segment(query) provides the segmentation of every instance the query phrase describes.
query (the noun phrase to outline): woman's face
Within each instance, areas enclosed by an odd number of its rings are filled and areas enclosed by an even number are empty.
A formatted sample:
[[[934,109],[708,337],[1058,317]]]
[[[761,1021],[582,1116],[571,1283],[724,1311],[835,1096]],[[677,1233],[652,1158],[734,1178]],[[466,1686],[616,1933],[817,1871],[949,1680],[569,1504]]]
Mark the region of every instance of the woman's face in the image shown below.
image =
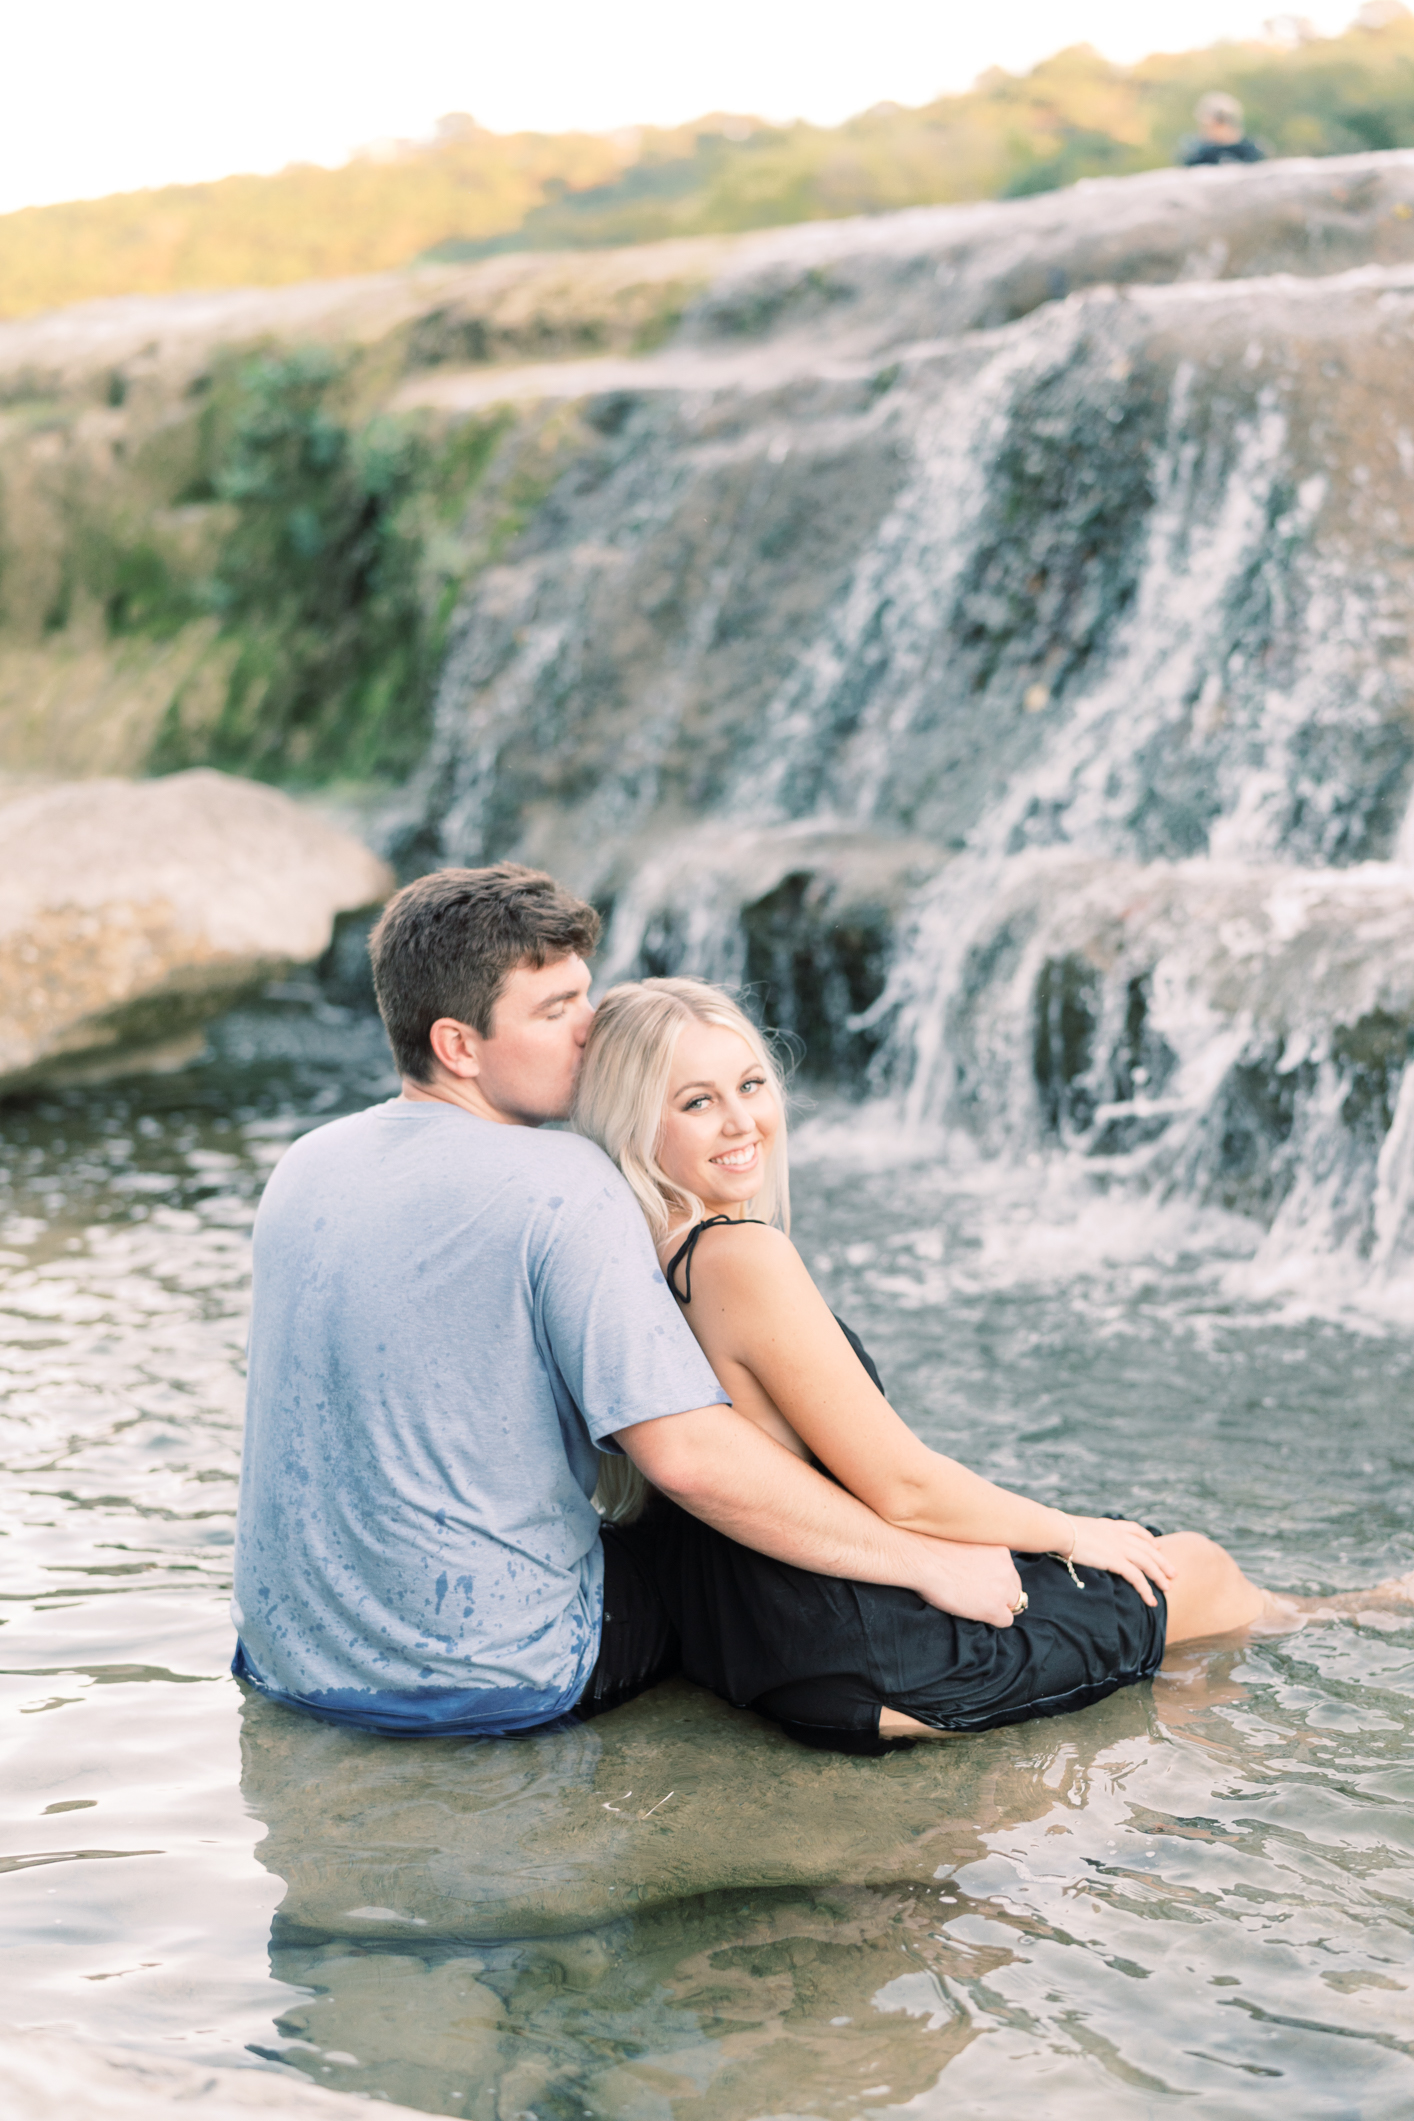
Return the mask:
[[[680,1033],[672,1066],[657,1158],[672,1183],[702,1200],[709,1213],[727,1211],[759,1194],[781,1117],[768,1075],[744,1039],[732,1029],[690,1020]]]

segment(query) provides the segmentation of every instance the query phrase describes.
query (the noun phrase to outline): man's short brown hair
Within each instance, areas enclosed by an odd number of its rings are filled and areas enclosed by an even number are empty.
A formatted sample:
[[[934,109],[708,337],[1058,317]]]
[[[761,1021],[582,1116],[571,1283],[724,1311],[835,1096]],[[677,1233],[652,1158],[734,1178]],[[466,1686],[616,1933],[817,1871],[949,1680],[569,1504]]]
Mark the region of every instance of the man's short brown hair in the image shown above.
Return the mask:
[[[549,875],[515,863],[505,862],[481,869],[448,868],[420,878],[395,894],[386,906],[369,940],[377,1002],[400,1075],[425,1082],[432,1072],[431,1026],[445,1016],[470,1025],[484,1038],[492,1037],[493,1012],[510,972],[520,966],[540,967],[573,954],[587,956],[598,942],[601,921],[592,907],[572,896]]]

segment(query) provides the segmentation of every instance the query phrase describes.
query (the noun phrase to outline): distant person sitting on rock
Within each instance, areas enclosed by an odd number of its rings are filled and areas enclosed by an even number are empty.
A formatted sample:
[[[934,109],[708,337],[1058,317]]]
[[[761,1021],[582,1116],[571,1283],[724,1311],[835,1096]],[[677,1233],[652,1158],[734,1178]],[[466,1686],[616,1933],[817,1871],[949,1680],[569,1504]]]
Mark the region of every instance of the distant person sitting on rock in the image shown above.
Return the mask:
[[[592,1016],[586,958],[598,938],[598,915],[540,872],[505,864],[429,875],[394,895],[370,941],[378,1001],[403,1081],[400,1097],[306,1133],[274,1171],[256,1218],[247,1418],[235,1556],[236,1673],[271,1698],[354,1727],[421,1734],[505,1734],[612,1707],[679,1668],[677,1636],[630,1536],[602,1525],[592,1501],[603,1452],[624,1452],[674,1505],[799,1572],[900,1586],[917,1602],[1007,1627],[1021,1586],[1008,1553],[899,1531],[731,1405],[666,1284],[637,1197],[593,1142],[543,1125],[567,1116]]]
[[[943,1612],[884,1577],[863,1584],[750,1549],[656,1495],[616,1460],[604,1487],[620,1525],[604,1536],[624,1545],[663,1597],[679,1639],[684,1676],[774,1719],[801,1741],[844,1751],[872,1751],[893,1736],[972,1732],[1081,1708],[1154,1673],[1169,1646],[1265,1625],[1289,1629],[1324,1607],[1275,1598],[1251,1583],[1221,1546],[1191,1531],[1160,1535],[1134,1521],[1070,1514],[995,1485],[924,1445],[888,1403],[876,1369],[852,1331],[834,1318],[789,1237],[783,1087],[761,1035],[727,994],[697,979],[667,978],[614,987],[597,1008],[577,1094],[574,1123],[613,1155],[639,1202],[670,1286],[733,1406],[772,1448],[759,1461],[770,1482],[790,1463],[820,1470],[887,1523],[918,1535],[1011,1552],[1019,1574],[1008,1627]],[[1391,1604],[1414,1597],[1413,1576],[1383,1587]],[[651,1476],[651,1455],[632,1449],[634,1462]]]
[[[1215,91],[1204,95],[1195,106],[1194,117],[1199,129],[1198,136],[1182,142],[1178,158],[1180,165],[1190,167],[1214,165],[1231,162],[1251,163],[1265,159],[1263,150],[1245,133],[1243,107],[1236,98],[1222,91]]]

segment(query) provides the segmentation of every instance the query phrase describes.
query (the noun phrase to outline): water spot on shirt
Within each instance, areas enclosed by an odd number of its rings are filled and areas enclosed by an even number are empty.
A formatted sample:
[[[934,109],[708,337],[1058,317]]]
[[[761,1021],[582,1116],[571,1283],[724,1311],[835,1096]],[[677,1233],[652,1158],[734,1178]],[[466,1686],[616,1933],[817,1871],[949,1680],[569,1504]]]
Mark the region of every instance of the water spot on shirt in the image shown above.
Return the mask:
[[[548,1207],[552,1209],[557,1209],[563,1205],[563,1197],[559,1196],[549,1196],[547,1203]]]
[[[448,1588],[448,1578],[444,1571],[438,1576],[435,1586],[436,1601],[434,1610],[439,1613]]]
[[[440,1528],[445,1530],[447,1521],[446,1512],[445,1508],[441,1508],[435,1514],[435,1521]]]
[[[665,1277],[660,1267],[655,1266],[652,1270],[650,1278],[656,1284],[666,1286]]]
[[[320,1216],[314,1223],[313,1228],[316,1233],[322,1231],[326,1226],[326,1217]]]

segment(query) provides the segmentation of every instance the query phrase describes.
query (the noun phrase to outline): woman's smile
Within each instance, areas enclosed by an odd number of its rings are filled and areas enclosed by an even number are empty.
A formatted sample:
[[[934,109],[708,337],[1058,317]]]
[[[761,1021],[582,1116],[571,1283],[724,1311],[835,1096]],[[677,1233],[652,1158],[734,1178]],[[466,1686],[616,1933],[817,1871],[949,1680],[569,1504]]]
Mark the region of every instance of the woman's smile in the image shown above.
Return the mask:
[[[708,1158],[710,1162],[724,1169],[735,1171],[743,1171],[753,1167],[757,1160],[758,1142],[753,1142],[730,1149]]]

